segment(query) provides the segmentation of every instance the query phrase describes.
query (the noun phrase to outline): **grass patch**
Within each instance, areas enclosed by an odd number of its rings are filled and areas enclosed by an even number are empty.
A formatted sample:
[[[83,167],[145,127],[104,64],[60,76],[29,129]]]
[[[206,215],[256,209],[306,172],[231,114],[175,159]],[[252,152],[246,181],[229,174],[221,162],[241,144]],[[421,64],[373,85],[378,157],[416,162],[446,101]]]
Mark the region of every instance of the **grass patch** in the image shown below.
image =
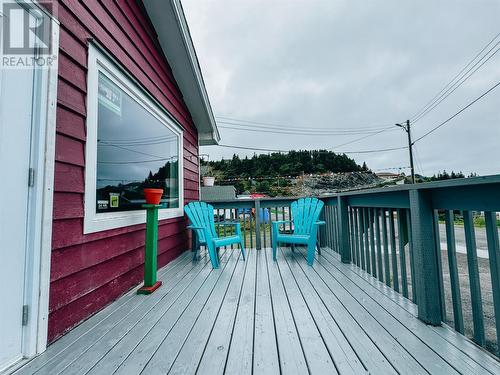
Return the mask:
[[[475,216],[473,219],[474,227],[484,228],[486,226],[485,222],[485,218],[482,216]],[[455,217],[454,221],[454,225],[463,226],[464,222],[462,217]],[[443,219],[439,219],[439,223],[441,224],[445,224],[445,220]],[[498,218],[496,221],[497,227],[500,227],[500,221]]]

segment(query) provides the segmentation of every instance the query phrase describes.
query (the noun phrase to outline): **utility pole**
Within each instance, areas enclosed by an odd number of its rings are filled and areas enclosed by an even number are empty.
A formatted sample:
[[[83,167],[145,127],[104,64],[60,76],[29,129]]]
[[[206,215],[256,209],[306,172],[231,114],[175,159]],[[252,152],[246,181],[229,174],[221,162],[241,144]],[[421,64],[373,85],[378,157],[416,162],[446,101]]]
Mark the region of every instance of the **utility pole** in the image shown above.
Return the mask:
[[[414,184],[416,183],[415,178],[414,165],[413,156],[413,152],[412,148],[413,144],[411,138],[410,120],[406,120],[406,124],[394,124],[399,127],[400,127],[407,132],[408,140],[409,157],[410,159],[411,175],[412,183]]]

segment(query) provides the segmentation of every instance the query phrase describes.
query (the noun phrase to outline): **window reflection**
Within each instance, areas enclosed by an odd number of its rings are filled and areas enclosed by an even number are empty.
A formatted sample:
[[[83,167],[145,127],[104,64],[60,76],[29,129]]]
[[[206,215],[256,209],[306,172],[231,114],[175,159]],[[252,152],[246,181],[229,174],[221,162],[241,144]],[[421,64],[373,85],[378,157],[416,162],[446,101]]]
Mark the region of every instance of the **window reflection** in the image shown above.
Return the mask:
[[[98,212],[110,212],[142,209],[141,205],[144,204],[143,189],[147,187],[162,188],[164,192],[161,202],[165,208],[179,208],[179,202],[179,137],[136,101],[122,90],[103,74],[99,72],[98,93],[98,121],[96,203]]]

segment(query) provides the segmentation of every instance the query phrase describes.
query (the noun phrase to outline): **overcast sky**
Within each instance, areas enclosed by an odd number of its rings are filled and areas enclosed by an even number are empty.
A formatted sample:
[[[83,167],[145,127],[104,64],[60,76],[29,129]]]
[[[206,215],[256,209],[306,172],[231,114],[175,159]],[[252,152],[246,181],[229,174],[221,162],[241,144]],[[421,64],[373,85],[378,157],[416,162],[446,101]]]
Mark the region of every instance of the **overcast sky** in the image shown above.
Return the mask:
[[[500,0],[448,1],[287,0],[182,0],[215,115],[306,128],[352,129],[390,125],[410,118],[430,100],[500,31]],[[482,175],[500,173],[499,151],[500,143],[500,87],[462,114],[432,134],[416,143],[416,172],[431,175],[442,169],[478,173]],[[416,139],[480,95],[500,80],[500,53],[499,52],[433,111],[414,124],[413,134]],[[294,135],[253,132],[220,128],[223,144],[275,149],[329,149],[358,138],[363,135]],[[400,129],[394,129],[339,148],[338,152],[398,147],[407,145],[406,134]],[[365,160],[369,167],[375,170],[409,165],[407,149],[389,152],[349,155],[361,164]],[[211,161],[235,154],[251,156],[254,152],[202,146],[201,153],[209,153]]]

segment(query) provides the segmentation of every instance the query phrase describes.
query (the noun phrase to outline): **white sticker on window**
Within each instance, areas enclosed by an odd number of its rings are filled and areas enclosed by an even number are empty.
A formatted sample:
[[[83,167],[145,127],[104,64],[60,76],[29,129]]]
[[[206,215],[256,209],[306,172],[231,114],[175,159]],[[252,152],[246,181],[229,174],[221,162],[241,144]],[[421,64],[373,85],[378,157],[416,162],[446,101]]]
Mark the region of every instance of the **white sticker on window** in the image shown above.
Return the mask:
[[[121,116],[122,98],[122,92],[115,84],[102,74],[100,74],[98,89],[98,102],[118,115]]]
[[[110,207],[114,208],[118,208],[119,206],[119,194],[117,193],[109,193],[110,199],[109,198],[110,203]]]
[[[106,200],[99,200],[97,201],[98,209],[107,209],[108,207],[108,203],[110,203]]]

